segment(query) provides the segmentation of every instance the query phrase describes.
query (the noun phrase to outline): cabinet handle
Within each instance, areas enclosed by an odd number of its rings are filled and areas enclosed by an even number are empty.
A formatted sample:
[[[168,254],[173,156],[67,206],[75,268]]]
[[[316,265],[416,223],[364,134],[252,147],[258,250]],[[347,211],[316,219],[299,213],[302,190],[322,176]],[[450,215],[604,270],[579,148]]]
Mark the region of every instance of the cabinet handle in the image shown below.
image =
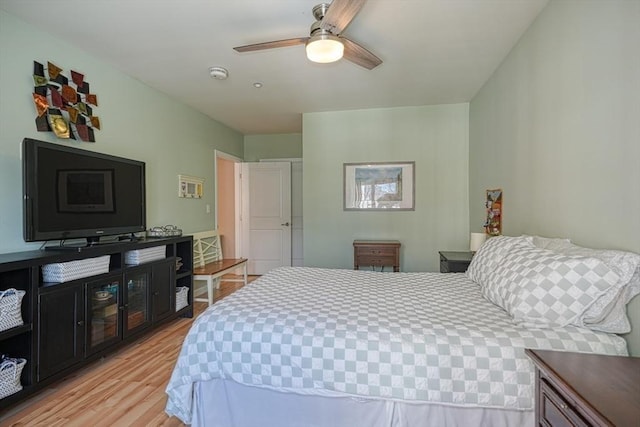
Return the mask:
[[[82,320],[81,320],[77,322],[77,325],[82,327],[83,325],[84,327],[85,322]]]

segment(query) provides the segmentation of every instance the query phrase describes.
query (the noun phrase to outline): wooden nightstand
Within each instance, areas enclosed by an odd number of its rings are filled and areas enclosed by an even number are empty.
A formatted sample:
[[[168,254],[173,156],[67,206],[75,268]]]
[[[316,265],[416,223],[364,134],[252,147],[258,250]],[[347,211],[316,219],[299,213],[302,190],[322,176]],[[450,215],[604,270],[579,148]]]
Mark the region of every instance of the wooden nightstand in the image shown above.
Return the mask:
[[[640,422],[640,358],[526,349],[525,353],[531,358],[536,367],[536,398],[535,409],[537,426],[638,426]]]
[[[473,254],[470,252],[439,251],[440,259],[440,272],[445,273],[455,273],[466,272],[468,267],[471,262]]]
[[[393,267],[393,272],[398,272],[400,267],[400,249],[401,243],[396,240],[356,240],[353,242],[354,252],[354,269],[358,270],[360,266],[381,266],[379,267],[389,266]]]

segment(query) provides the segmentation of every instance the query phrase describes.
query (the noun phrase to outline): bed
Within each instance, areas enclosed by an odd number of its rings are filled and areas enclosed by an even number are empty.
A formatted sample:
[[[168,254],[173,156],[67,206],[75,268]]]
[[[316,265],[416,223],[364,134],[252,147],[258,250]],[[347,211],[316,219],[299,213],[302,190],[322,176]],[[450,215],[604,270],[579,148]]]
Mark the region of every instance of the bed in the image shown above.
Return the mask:
[[[195,426],[340,426],[489,425],[493,426],[534,425],[534,370],[523,349],[534,348],[619,355],[627,355],[625,340],[617,335],[630,327],[623,307],[640,291],[640,255],[615,251],[586,252],[567,241],[503,236],[488,240],[474,258],[467,273],[388,273],[297,267],[277,268],[212,306],[196,319],[185,340],[167,389],[167,413]]]

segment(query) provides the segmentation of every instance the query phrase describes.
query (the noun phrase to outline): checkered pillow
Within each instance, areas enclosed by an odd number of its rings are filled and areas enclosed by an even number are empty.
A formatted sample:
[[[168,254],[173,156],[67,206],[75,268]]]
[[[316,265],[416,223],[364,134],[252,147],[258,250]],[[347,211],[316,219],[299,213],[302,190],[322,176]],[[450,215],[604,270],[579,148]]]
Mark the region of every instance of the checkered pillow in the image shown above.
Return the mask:
[[[505,309],[512,315],[515,322],[525,327],[559,327],[571,324],[579,325],[581,317],[600,296],[616,285],[620,277],[598,258],[560,255],[551,251],[535,248],[521,248],[505,256],[501,268],[511,273],[509,279],[513,281],[504,293]]]
[[[510,313],[517,290],[526,279],[531,270],[531,264],[535,262],[536,256],[531,256],[539,251],[527,242],[518,242],[509,248],[509,252],[503,255],[499,263],[492,272],[487,275],[484,285],[481,288],[482,293],[485,298]]]
[[[497,236],[490,238],[484,243],[473,257],[471,262],[466,272],[467,276],[482,287],[490,286],[489,277],[501,263],[506,254],[516,245],[527,244],[526,238],[521,237]]]
[[[535,236],[528,236],[529,240],[537,247],[551,250],[558,254],[570,256],[591,257],[599,259],[620,276],[619,282],[600,297],[584,312],[576,326],[582,326],[594,330],[611,333],[627,333],[632,329],[626,312],[626,306],[635,295],[640,294],[640,255],[632,252],[604,249],[591,249],[572,244],[568,239],[546,238]]]
[[[626,333],[632,330],[626,312],[626,304],[636,295],[640,293],[640,255],[624,251],[586,248],[567,243],[553,250],[558,253],[569,256],[591,257],[599,259],[620,276],[618,283],[595,302],[582,316],[582,325],[591,329],[613,333]]]

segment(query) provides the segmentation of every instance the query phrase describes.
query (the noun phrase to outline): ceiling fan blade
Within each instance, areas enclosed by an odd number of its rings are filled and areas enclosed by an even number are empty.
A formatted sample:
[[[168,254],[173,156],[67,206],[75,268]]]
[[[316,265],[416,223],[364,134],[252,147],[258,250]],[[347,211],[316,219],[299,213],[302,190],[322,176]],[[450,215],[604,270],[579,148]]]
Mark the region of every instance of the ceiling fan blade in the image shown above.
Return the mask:
[[[321,28],[330,32],[335,35],[339,35],[349,24],[362,7],[366,0],[333,0],[320,24]]]
[[[303,44],[305,44],[310,37],[302,37],[300,38],[296,38],[274,41],[266,42],[236,47],[232,48],[238,52],[246,52],[262,50],[285,47],[293,46]]]
[[[344,58],[358,65],[370,70],[381,64],[382,60],[360,45],[344,37],[340,37],[340,39],[343,43],[344,47]]]

